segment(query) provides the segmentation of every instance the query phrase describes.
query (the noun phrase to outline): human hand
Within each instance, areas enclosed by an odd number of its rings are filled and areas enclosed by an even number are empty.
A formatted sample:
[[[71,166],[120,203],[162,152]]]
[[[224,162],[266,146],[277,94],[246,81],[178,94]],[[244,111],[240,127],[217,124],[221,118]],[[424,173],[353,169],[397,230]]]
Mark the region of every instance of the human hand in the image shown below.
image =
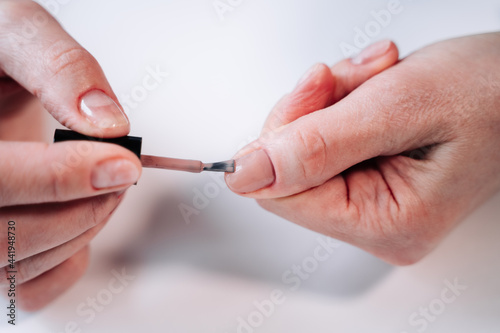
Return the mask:
[[[38,110],[31,94],[62,124],[83,134],[100,137],[114,137],[126,135],[129,131],[129,123],[96,60],[65,32],[57,22],[41,7],[32,1],[16,0],[0,0],[0,141],[0,244],[0,287],[10,286],[7,276],[8,266],[8,241],[9,221],[15,221],[16,297],[17,305],[27,310],[36,310],[50,302],[73,284],[84,272],[88,259],[88,243],[102,228],[119,203],[124,191],[139,178],[141,171],[140,161],[132,152],[115,145],[91,142],[67,142],[50,145],[32,142],[16,142],[30,137],[30,132],[41,127],[36,121]]]
[[[500,34],[494,33],[445,41],[422,49],[371,79],[343,99],[334,98],[335,104],[325,107],[325,101],[345,85],[346,77],[341,75],[335,86],[325,67],[315,74],[309,89],[302,87],[279,102],[270,115],[261,137],[237,154],[237,172],[226,177],[229,187],[239,194],[257,199],[262,207],[300,225],[355,245],[391,263],[402,265],[414,263],[434,248],[443,237],[467,214],[500,188]],[[334,66],[332,73],[338,75]]]

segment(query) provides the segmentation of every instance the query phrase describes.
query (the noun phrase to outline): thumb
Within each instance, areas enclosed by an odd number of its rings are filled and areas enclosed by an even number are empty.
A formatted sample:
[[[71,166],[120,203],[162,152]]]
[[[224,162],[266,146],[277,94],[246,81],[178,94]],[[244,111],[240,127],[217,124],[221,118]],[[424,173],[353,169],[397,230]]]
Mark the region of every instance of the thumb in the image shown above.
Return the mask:
[[[259,199],[278,198],[293,195],[323,184],[330,179],[351,167],[364,161],[380,156],[392,156],[443,141],[442,125],[440,117],[417,117],[411,105],[400,98],[409,92],[405,88],[405,82],[393,82],[394,75],[398,70],[397,66],[386,71],[387,75],[380,75],[371,80],[335,105],[312,113],[282,127],[244,148],[244,154],[236,160],[236,173],[226,175],[228,186],[235,192]]]
[[[113,137],[126,135],[129,131],[129,122],[98,63],[95,58],[66,33],[56,20],[40,6],[34,2],[21,0],[9,0],[0,2],[1,21],[0,26],[4,38],[0,39],[0,66],[2,71],[40,99],[45,108],[63,125],[83,134],[100,137]]]
[[[259,140],[242,149],[236,156],[236,173],[226,175],[226,182],[234,192],[262,198],[291,195],[315,186],[336,175],[328,161],[327,153],[332,150],[329,141],[339,138],[335,127],[346,128],[345,124],[358,124],[356,119],[340,121],[340,117],[355,118],[359,115],[358,105],[349,111],[342,107],[324,108],[339,101],[369,79],[397,62],[398,50],[391,41],[382,41],[371,46],[362,52],[357,58],[341,61],[330,69],[324,65],[316,65],[299,84],[295,90],[280,101],[273,110],[267,120]],[[257,191],[265,187],[269,187],[263,191]]]
[[[234,192],[258,199],[266,199],[290,196],[320,185],[349,168],[363,161],[382,155],[394,155],[407,149],[399,151],[400,143],[405,141],[411,133],[402,131],[402,127],[390,126],[390,116],[372,103],[374,96],[362,96],[355,91],[351,95],[335,105],[301,118],[256,141],[245,148],[245,155],[236,159],[236,172],[226,176],[227,184]]]

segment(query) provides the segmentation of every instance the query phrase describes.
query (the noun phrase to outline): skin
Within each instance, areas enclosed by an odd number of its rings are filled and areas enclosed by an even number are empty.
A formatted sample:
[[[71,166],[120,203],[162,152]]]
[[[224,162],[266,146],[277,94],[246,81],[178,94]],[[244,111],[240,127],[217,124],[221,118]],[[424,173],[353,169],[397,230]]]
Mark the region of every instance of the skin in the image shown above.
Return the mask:
[[[115,137],[129,134],[129,125],[101,128],[98,122],[86,120],[79,107],[81,98],[89,91],[102,91],[118,104],[115,96],[96,60],[64,31],[58,23],[40,6],[30,1],[16,0],[0,0],[0,156],[0,219],[0,248],[8,249],[8,221],[16,221],[16,303],[18,307],[30,311],[38,310],[57,298],[84,274],[89,258],[89,243],[105,225],[122,199],[124,191],[135,181],[107,188],[94,188],[92,180],[93,172],[101,162],[116,159],[128,160],[140,171],[140,162],[131,152],[118,146],[99,143],[86,143],[85,151],[75,163],[72,159],[82,146],[74,141],[48,145],[37,141],[43,136],[43,112],[47,111],[63,125],[83,134],[101,137]],[[386,56],[368,66],[356,66],[354,71],[350,66],[337,66],[338,71],[343,71],[343,84],[334,88],[333,78],[325,76],[322,85],[324,103],[331,98],[329,90],[334,89],[339,96],[397,61],[397,48],[392,44]],[[8,251],[0,251],[0,287],[8,287]],[[45,23],[37,26],[37,33],[27,37],[23,34],[25,21],[35,23],[35,18],[42,18]],[[64,173],[57,172],[57,165],[69,166]],[[21,37],[12,42],[12,35]],[[295,115],[288,112],[286,117]]]
[[[271,158],[276,178],[271,187],[245,195],[256,198],[263,207],[299,224],[359,246],[390,262],[404,264],[415,262],[433,248],[442,237],[464,216],[499,188],[499,153],[498,76],[499,35],[493,34],[445,42],[422,50],[382,73],[397,62],[397,50],[393,44],[388,52],[368,64],[353,64],[348,59],[330,68],[322,65],[292,93],[284,97],[270,115],[260,139],[239,155],[262,148]],[[88,155],[61,176],[54,173],[53,163],[67,163],[68,151],[80,148],[75,141],[53,145],[29,142],[41,135],[40,108],[44,108],[62,124],[81,133],[94,136],[115,137],[128,134],[129,125],[103,129],[86,120],[78,108],[81,97],[92,89],[102,91],[119,104],[96,60],[77,43],[37,4],[22,0],[2,0],[0,6],[0,155],[9,157],[0,159],[0,248],[7,248],[7,221],[16,220],[17,304],[27,310],[37,310],[56,298],[82,276],[88,263],[88,243],[103,227],[121,200],[123,192],[130,184],[97,189],[92,184],[92,172],[101,161],[118,158],[128,160],[140,170],[140,161],[128,151],[113,145],[90,143]],[[48,20],[35,36],[14,44],[9,42],[8,33],[22,34],[22,19],[36,14],[44,14]],[[6,286],[7,255],[0,251],[0,286]],[[432,149],[411,150],[432,145]]]
[[[468,214],[500,189],[500,33],[492,33],[444,41],[420,50],[357,87],[345,78],[346,68],[354,71],[352,64],[342,63],[330,71],[326,66],[316,74],[309,85],[296,90],[282,99],[270,114],[260,138],[238,153],[238,158],[255,150],[265,150],[274,167],[275,181],[267,187],[243,195],[257,200],[262,207],[295,223],[362,248],[390,263],[404,265],[415,263],[428,253]]]
[[[88,121],[79,110],[80,100],[88,91],[101,91],[117,103],[115,96],[96,60],[64,31],[58,23],[40,6],[30,1],[17,0],[7,1],[0,1],[0,157],[0,248],[5,250],[0,251],[0,287],[7,287],[7,247],[8,221],[16,221],[16,305],[28,311],[40,309],[60,295],[83,275],[89,260],[89,242],[104,226],[122,199],[124,191],[135,181],[107,188],[96,188],[92,179],[95,171],[102,162],[113,160],[127,160],[140,176],[141,164],[134,154],[118,146],[99,143],[88,143],[83,154],[81,143],[69,142],[48,145],[40,142],[32,142],[39,139],[43,133],[42,112],[48,111],[62,124],[83,134],[104,137],[114,137],[126,135],[129,131],[128,121],[123,118],[120,126],[100,128],[98,123]],[[23,35],[23,22],[37,22],[32,18],[41,18],[45,23],[38,26],[38,32],[32,36]],[[71,151],[79,151],[76,162],[72,159]],[[64,172],[58,172],[57,165],[65,166]],[[21,36],[12,42],[12,35]]]

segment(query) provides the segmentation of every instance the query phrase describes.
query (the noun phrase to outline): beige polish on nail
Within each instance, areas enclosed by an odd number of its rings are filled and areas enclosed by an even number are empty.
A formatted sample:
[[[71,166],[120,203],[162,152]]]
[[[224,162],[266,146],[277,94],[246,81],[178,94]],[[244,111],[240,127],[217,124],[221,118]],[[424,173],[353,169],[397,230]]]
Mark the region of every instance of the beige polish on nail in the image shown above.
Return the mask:
[[[233,191],[241,194],[253,192],[271,185],[275,180],[274,168],[267,154],[264,150],[258,150],[238,158],[235,162],[235,172],[233,173],[226,174],[226,182],[229,188]]]
[[[99,189],[104,189],[129,185],[136,183],[140,175],[140,172],[134,163],[125,159],[111,159],[100,163],[93,169],[91,177],[91,182],[94,188]]]
[[[377,59],[386,54],[389,50],[391,46],[392,42],[389,40],[384,40],[373,44],[364,49],[361,53],[352,59],[351,60],[352,64],[357,65],[362,65],[367,64]]]
[[[81,113],[93,124],[97,127],[103,129],[107,129],[128,126],[129,122],[127,117],[122,109],[117,105],[113,99],[100,90],[94,90],[85,94],[81,99],[80,106]]]

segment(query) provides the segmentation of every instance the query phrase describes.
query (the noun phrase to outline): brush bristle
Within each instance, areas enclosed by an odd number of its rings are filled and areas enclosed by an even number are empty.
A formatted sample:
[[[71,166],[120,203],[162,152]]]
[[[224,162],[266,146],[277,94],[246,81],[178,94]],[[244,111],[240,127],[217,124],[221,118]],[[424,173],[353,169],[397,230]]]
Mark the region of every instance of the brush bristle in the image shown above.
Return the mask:
[[[222,172],[233,173],[235,170],[235,164],[234,160],[230,160],[228,161],[227,161],[211,163],[204,164],[203,170],[205,171]]]

